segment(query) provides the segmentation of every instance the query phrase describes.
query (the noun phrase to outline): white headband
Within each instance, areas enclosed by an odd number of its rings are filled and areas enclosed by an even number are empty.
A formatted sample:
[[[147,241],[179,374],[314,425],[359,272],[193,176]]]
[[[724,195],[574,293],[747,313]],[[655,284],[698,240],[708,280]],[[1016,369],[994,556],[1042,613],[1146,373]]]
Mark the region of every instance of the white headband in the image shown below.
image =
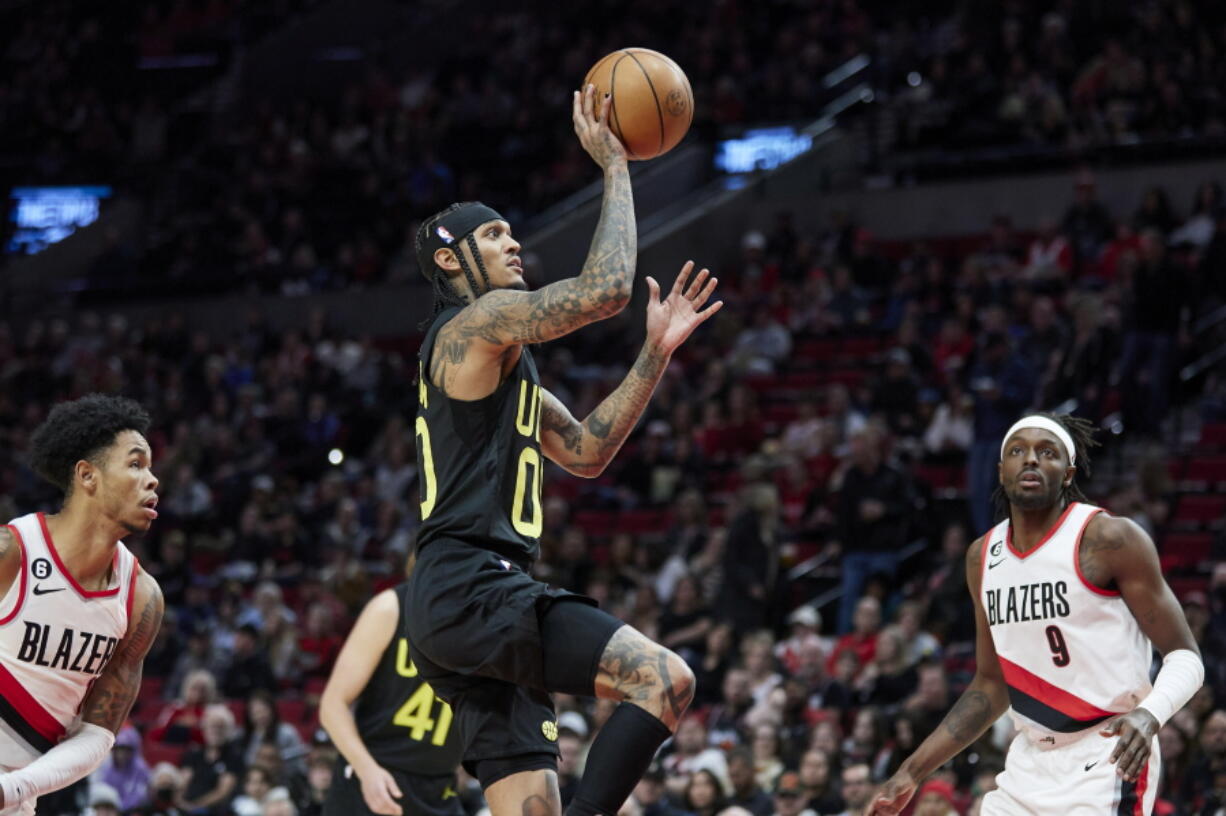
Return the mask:
[[[1001,456],[1002,462],[1005,455],[1005,446],[1009,439],[1017,432],[1023,429],[1040,429],[1052,433],[1064,446],[1069,457],[1070,465],[1075,465],[1075,447],[1069,434],[1060,424],[1046,417],[1035,415],[1030,415],[1019,420],[1010,428],[1003,438],[1001,448]]]

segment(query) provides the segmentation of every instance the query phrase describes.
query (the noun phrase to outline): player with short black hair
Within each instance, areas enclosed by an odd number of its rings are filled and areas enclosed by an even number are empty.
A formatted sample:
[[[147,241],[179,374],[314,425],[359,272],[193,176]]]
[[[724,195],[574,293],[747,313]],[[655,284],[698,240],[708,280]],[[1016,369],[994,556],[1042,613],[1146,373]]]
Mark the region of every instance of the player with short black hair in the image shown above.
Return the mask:
[[[870,808],[870,815],[894,816],[903,810],[924,778],[973,742],[1008,709],[1018,730],[995,790],[984,797],[984,814],[1077,813],[1150,814],[1156,797],[1160,760],[1156,738],[1161,725],[1189,701],[1204,681],[1204,670],[1197,646],[1180,607],[1163,576],[1153,542],[1140,526],[1086,503],[1075,477],[1089,472],[1092,425],[1068,415],[1032,414],[1013,424],[1002,440],[998,473],[1003,519],[969,548],[966,560],[967,581],[976,611],[976,674],[941,724],[886,782]],[[1162,668],[1151,684],[1149,674],[1154,646],[1164,656]]]
[[[151,418],[136,402],[122,398],[97,394],[57,405],[31,437],[29,460],[34,470],[64,493],[63,508],[54,515],[35,513],[17,518],[0,530],[0,812],[33,814],[36,797],[68,786],[93,771],[107,755],[139,691],[143,661],[160,626],[164,603],[158,586],[119,539],[126,534],[144,534],[157,516],[157,480],[151,471],[152,451],[145,437]]]
[[[435,314],[419,352],[419,407],[416,425],[422,523],[417,537],[418,559],[404,604],[414,665],[454,711],[453,730],[463,748],[463,765],[480,781],[494,816],[559,813],[557,729],[550,691],[622,700],[595,740],[568,814],[613,814],[621,807],[661,743],[670,736],[693,697],[693,674],[682,659],[596,607],[592,600],[548,586],[530,577],[542,530],[543,455],[577,476],[598,476],[636,425],[674,351],[720,304],[704,308],[717,283],[704,269],[687,285],[693,265],[687,262],[663,302],[657,282],[648,277],[646,343],[623,383],[581,422],[542,386],[528,344],[548,341],[620,312],[630,300],[635,268],[636,226],[625,150],[608,128],[609,98],[597,106],[592,85],[573,99],[572,123],[584,148],[605,171],[601,217],[581,274],[528,292],[511,227],[495,210],[476,202],[453,205],[422,222],[417,241],[418,263],[435,290]]]

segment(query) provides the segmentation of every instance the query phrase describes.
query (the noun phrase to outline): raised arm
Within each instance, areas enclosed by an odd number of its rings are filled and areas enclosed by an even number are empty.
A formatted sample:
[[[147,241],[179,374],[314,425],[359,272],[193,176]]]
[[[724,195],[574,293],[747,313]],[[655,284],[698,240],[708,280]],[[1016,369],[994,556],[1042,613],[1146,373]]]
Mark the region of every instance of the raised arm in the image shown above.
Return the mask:
[[[604,189],[601,213],[586,260],[578,276],[562,280],[530,292],[499,288],[479,296],[439,332],[439,348],[451,353],[463,348],[495,356],[510,345],[548,341],[620,312],[630,300],[636,264],[637,240],[633,198],[625,150],[606,124],[611,100],[606,95],[597,108],[592,85],[581,94],[576,91],[573,102],[573,126],[583,146],[604,171]]]
[[[870,805],[868,816],[894,816],[903,810],[923,780],[950,759],[970,745],[1009,708],[1007,688],[1002,675],[979,592],[984,538],[979,538],[968,550],[966,561],[967,582],[974,603],[976,619],[976,673],[971,683],[959,698],[936,731],[931,734],[885,783]]]
[[[541,447],[546,456],[575,476],[594,477],[602,473],[638,422],[675,350],[697,326],[719,310],[721,301],[703,309],[718,282],[704,268],[688,287],[685,286],[694,264],[688,261],[681,270],[667,299],[661,302],[659,287],[654,279],[648,277],[647,337],[637,360],[620,385],[581,422],[553,395],[543,389],[541,428]]]
[[[1199,650],[1181,607],[1163,576],[1155,545],[1143,529],[1131,520],[1100,513],[1091,520],[1078,548],[1079,567],[1085,579],[1101,589],[1118,591],[1144,634],[1164,657],[1163,666],[1154,682],[1153,692],[1130,712],[1105,723],[1103,735],[1120,737],[1110,758],[1123,778],[1135,781],[1149,758],[1153,738],[1166,720],[1186,704],[1203,682],[1204,672]]]
[[[386,816],[400,816],[402,809],[395,799],[403,796],[393,777],[378,764],[365,745],[353,715],[352,706],[366,686],[378,665],[383,653],[394,637],[401,607],[394,591],[386,589],[370,601],[357,620],[336,660],[320,701],[320,723],[359,778],[364,799],[372,812]]]
[[[96,679],[89,694],[83,702],[81,724],[72,734],[33,762],[18,771],[0,774],[0,807],[60,789],[86,776],[99,766],[110,750],[139,692],[144,659],[160,627],[164,609],[162,594],[155,580],[141,569],[134,588],[133,614],[128,623],[128,630],[106,667]]]

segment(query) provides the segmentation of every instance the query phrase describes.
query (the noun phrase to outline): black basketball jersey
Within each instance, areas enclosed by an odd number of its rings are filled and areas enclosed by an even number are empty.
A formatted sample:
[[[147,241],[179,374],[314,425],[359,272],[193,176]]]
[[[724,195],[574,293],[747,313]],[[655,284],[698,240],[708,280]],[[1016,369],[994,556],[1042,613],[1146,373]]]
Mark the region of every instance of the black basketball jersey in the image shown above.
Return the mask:
[[[437,540],[457,539],[498,553],[522,564],[536,561],[543,524],[542,491],[543,461],[540,449],[541,394],[538,373],[529,349],[523,348],[517,366],[490,396],[472,401],[450,399],[429,380],[430,355],[439,329],[460,310],[456,307],[440,313],[428,331],[419,353],[419,403],[416,426],[422,521],[416,542],[419,549]]]
[[[463,748],[457,735],[451,733],[452,710],[419,675],[410,657],[405,617],[407,584],[403,583],[394,588],[400,611],[395,636],[384,652],[369,681],[357,699],[354,712],[357,729],[372,756],[384,768],[422,776],[451,774],[460,761]]]

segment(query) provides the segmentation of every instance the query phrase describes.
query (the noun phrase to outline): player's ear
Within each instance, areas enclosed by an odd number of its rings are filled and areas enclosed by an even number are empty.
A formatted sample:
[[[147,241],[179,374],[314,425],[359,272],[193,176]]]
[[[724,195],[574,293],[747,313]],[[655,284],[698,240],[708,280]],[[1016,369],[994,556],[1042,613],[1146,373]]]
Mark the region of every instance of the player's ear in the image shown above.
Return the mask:
[[[1004,482],[1003,471],[1003,462],[998,462],[997,468],[998,484],[999,482],[1002,486]]]
[[[98,470],[95,465],[87,460],[83,459],[78,461],[74,467],[74,472],[73,477],[74,485],[78,484],[88,493],[92,494],[97,488],[99,476]]]
[[[458,272],[460,268],[458,260],[453,249],[449,248],[440,248],[435,251],[433,258],[436,264],[441,268],[451,272]]]
[[[1066,471],[1063,487],[1068,488],[1074,479],[1077,470],[1075,466],[1069,466]]]

